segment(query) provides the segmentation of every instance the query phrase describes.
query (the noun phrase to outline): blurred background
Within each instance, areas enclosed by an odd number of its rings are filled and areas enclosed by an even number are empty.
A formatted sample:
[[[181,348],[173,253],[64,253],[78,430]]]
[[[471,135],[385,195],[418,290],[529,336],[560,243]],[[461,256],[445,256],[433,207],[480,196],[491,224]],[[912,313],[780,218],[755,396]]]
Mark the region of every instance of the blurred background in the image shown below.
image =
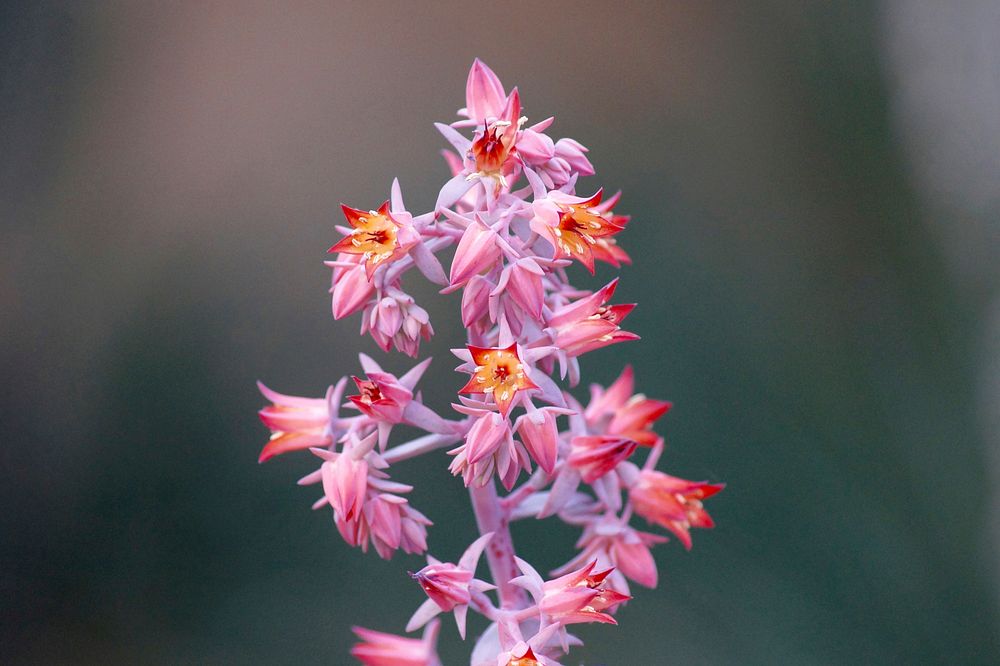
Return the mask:
[[[427,211],[448,175],[432,121],[450,121],[464,101],[465,73],[476,55],[521,92],[531,120],[556,115],[552,137],[571,136],[588,146],[599,175],[582,188],[621,188],[633,222],[620,240],[636,260],[622,275],[619,300],[641,303],[628,322],[644,339],[584,357],[585,379],[607,383],[630,361],[646,394],[672,400],[663,468],[681,476],[729,483],[708,506],[719,528],[698,532],[690,554],[674,541],[657,549],[661,587],[640,593],[619,615],[620,627],[582,626],[587,648],[572,652],[566,664],[996,664],[1000,639],[1000,454],[1000,6],[994,0],[851,2],[756,0],[751,2],[333,3],[188,2],[12,3],[0,8],[0,426],[0,660],[4,663],[348,663],[351,623],[398,633],[424,593],[405,576],[423,560],[401,554],[388,563],[345,546],[326,512],[308,510],[317,493],[294,482],[316,465],[307,454],[256,464],[267,431],[256,418],[258,377],[283,393],[318,396],[366,351],[396,371],[409,365],[357,335],[358,319],[331,320],[324,252],[335,240],[339,201],[363,208],[379,204],[398,175],[410,210]],[[466,495],[443,454],[398,466],[397,478],[417,485],[411,501],[432,518],[431,552],[455,558],[474,533]],[[424,353],[437,357],[425,386],[458,387],[449,348],[463,341],[455,297],[417,288],[438,333]],[[548,523],[518,524],[514,537],[541,569],[569,559],[576,531]],[[460,664],[467,649],[445,621],[441,650],[447,664]],[[597,286],[612,276],[606,268],[593,279],[577,270],[581,283]],[[444,408],[451,388],[428,397]]]

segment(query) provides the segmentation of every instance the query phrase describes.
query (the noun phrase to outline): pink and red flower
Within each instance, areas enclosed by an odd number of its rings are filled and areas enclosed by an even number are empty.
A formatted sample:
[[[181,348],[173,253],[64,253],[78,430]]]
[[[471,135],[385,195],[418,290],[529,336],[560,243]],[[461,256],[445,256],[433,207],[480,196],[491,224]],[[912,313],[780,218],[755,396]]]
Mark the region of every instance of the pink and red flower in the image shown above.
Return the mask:
[[[692,545],[690,528],[714,528],[714,522],[703,507],[703,500],[716,494],[724,488],[726,484],[712,484],[705,482],[694,482],[675,477],[653,470],[643,470],[640,474],[637,483],[631,488],[630,497],[636,513],[651,522],[658,524],[674,533],[689,551]]]

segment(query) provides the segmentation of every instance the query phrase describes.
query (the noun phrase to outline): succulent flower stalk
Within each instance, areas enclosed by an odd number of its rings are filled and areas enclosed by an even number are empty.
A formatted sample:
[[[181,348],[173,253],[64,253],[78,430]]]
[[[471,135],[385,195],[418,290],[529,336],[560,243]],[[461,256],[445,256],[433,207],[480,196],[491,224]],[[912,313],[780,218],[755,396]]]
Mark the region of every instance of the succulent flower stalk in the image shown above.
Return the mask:
[[[360,313],[361,329],[381,351],[420,356],[420,343],[435,335],[428,311],[403,289],[403,278],[414,269],[459,307],[466,336],[451,349],[467,379],[450,387],[434,386],[427,400],[417,385],[431,359],[396,377],[366,355],[320,397],[292,397],[258,385],[268,404],[258,414],[271,433],[258,458],[262,463],[287,453],[310,450],[319,466],[298,483],[322,490],[312,508],[331,511],[334,526],[347,544],[389,559],[399,552],[425,555],[438,527],[411,504],[403,463],[417,456],[432,455],[466,486],[479,535],[456,560],[428,558],[410,577],[426,596],[404,628],[409,632],[425,627],[422,639],[355,627],[358,640],[350,653],[366,666],[438,666],[439,614],[453,613],[459,638],[465,639],[469,611],[482,615],[488,624],[471,647],[471,666],[555,666],[579,640],[567,627],[591,623],[616,625],[631,594],[628,581],[655,588],[659,573],[652,549],[668,540],[664,534],[639,531],[633,524],[636,515],[692,547],[691,529],[713,527],[703,502],[723,489],[723,484],[687,481],[655,469],[666,443],[656,428],[672,404],[635,392],[635,373],[628,365],[610,386],[591,385],[589,404],[582,405],[573,391],[598,349],[639,339],[621,326],[636,304],[612,302],[619,280],[614,277],[595,290],[574,284],[580,266],[593,275],[602,263],[615,270],[632,262],[619,240],[635,222],[615,212],[622,195],[589,188],[578,194],[578,180],[595,173],[582,143],[548,135],[554,118],[528,121],[517,88],[508,91],[490,67],[476,59],[467,77],[465,105],[454,123],[435,125],[451,148],[444,155],[451,177],[438,191],[434,209],[416,215],[406,207],[398,180],[392,183],[385,203],[359,208],[342,205],[343,218],[330,252],[332,315],[338,320]],[[512,524],[524,519],[555,519],[582,529],[575,553],[547,579],[517,554]],[[397,425],[423,433],[401,442]],[[457,514],[438,517],[439,522],[453,523]],[[447,270],[439,256],[453,256]]]

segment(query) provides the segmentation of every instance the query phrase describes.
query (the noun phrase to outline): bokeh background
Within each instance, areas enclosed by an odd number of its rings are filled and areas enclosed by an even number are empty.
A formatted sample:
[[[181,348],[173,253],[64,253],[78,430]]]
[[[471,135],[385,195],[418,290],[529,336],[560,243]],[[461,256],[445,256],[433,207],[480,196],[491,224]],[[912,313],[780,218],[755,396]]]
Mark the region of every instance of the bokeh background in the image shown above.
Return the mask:
[[[996,664],[998,649],[1000,456],[1000,6],[994,0],[850,2],[756,0],[747,2],[333,3],[192,2],[14,3],[0,8],[0,465],[0,660],[4,663],[348,663],[351,623],[398,632],[423,594],[404,574],[422,561],[405,555],[386,563],[344,546],[326,513],[308,511],[316,492],[293,483],[316,464],[308,456],[255,463],[267,431],[256,420],[258,377],[288,394],[319,395],[366,351],[396,370],[407,365],[357,335],[358,321],[332,322],[323,261],[341,201],[363,207],[379,203],[398,175],[411,210],[427,210],[448,173],[436,154],[446,145],[430,125],[462,107],[466,69],[480,55],[509,85],[519,84],[529,117],[557,116],[553,136],[573,136],[588,146],[600,176],[587,185],[622,189],[634,221],[621,241],[637,261],[623,272],[620,295],[640,303],[628,324],[644,338],[584,358],[586,377],[607,383],[631,360],[646,393],[676,402],[663,430],[669,444],[663,465],[678,475],[730,484],[709,506],[720,527],[696,534],[691,554],[674,542],[657,550],[662,585],[640,595],[619,614],[620,628],[588,625],[567,664]],[[466,495],[441,455],[399,466],[399,478],[417,484],[412,501],[433,519],[431,552],[453,558],[473,535]],[[442,408],[461,379],[447,350],[462,340],[455,298],[417,289],[435,324],[430,402]],[[568,560],[575,531],[546,524],[519,524],[514,536],[541,568]],[[446,623],[442,648],[446,664],[459,664],[465,650]]]

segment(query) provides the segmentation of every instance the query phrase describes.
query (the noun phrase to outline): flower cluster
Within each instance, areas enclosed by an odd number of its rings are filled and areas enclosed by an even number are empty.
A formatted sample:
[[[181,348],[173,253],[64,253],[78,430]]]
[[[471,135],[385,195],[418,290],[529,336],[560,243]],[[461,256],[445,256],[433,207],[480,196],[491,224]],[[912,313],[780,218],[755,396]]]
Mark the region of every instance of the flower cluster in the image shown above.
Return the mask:
[[[580,357],[603,347],[639,338],[621,327],[634,305],[613,302],[618,279],[592,292],[570,283],[574,263],[594,275],[598,261],[619,269],[631,259],[616,240],[630,219],[615,212],[621,194],[605,196],[602,189],[577,192],[578,178],[595,174],[584,147],[573,139],[549,137],[552,117],[529,125],[517,88],[507,91],[493,72],[477,59],[471,69],[459,121],[436,126],[453,149],[444,155],[452,176],[442,187],[433,210],[417,216],[406,210],[398,181],[392,184],[388,201],[370,209],[343,206],[342,235],[331,248],[333,318],[362,313],[361,329],[383,350],[418,356],[420,341],[434,335],[428,314],[402,287],[402,277],[414,267],[445,294],[461,291],[461,316],[468,335],[464,348],[452,349],[468,379],[455,389],[452,417],[443,417],[424,404],[416,387],[429,359],[398,378],[362,354],[363,375],[351,378],[358,393],[345,397],[349,378],[342,378],[321,398],[291,397],[260,387],[271,403],[259,415],[273,433],[259,459],[308,448],[321,462],[300,484],[319,484],[323,493],[314,508],[329,506],[344,541],[389,559],[398,548],[407,553],[426,553],[429,521],[405,497],[412,487],[390,479],[389,466],[419,455],[447,448],[450,471],[467,485],[481,535],[454,564],[427,556],[428,565],[411,575],[428,596],[405,629],[428,627],[422,640],[360,629],[352,655],[370,666],[439,664],[435,649],[439,628],[437,614],[453,613],[462,639],[470,607],[491,622],[472,649],[472,666],[554,665],[579,640],[566,630],[570,625],[594,622],[616,624],[615,614],[631,597],[628,581],[654,588],[658,575],[651,549],[668,537],[632,527],[633,515],[666,530],[690,550],[692,529],[713,526],[702,502],[724,486],[684,480],[656,470],[665,442],[652,428],[672,405],[636,392],[630,366],[609,387],[591,386],[589,403],[584,407],[569,391],[581,381]],[[553,517],[582,528],[576,555],[547,579],[515,554],[510,522]],[[415,427],[427,434],[391,445],[391,432],[397,423]],[[476,578],[479,559],[485,552],[491,580]],[[447,273],[437,255],[450,247],[455,250]]]

